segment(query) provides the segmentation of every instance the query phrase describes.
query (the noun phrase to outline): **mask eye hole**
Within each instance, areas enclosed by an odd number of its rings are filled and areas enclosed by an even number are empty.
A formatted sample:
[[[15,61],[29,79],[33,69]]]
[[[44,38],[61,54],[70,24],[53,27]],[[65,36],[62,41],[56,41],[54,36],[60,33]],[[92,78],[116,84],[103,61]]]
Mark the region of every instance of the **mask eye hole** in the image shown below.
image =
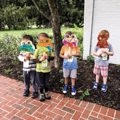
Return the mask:
[[[46,43],[48,43],[48,40],[46,40]]]
[[[70,37],[75,38],[75,36],[73,35]]]
[[[28,44],[31,44],[29,41]]]

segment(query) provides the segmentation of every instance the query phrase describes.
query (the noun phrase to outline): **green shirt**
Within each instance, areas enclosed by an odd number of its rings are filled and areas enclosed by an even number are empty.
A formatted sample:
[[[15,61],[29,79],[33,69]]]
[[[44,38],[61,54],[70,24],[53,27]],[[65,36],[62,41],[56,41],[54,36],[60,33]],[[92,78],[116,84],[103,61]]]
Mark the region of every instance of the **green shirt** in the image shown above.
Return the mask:
[[[50,63],[46,60],[42,61],[41,63],[37,63],[36,66],[36,72],[41,72],[46,73],[51,71]],[[46,47],[40,47],[36,49],[34,55],[35,59],[39,59],[39,61],[44,52],[48,54],[46,55],[50,56],[51,53],[49,51]]]

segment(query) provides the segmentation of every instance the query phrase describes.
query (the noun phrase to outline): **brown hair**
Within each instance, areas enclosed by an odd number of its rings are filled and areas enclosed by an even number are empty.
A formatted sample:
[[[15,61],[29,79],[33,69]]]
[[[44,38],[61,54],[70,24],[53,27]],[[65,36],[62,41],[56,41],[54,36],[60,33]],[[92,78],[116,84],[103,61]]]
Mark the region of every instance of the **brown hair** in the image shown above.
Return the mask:
[[[46,33],[41,33],[38,35],[38,39],[40,36],[44,37],[49,38],[48,34]]]

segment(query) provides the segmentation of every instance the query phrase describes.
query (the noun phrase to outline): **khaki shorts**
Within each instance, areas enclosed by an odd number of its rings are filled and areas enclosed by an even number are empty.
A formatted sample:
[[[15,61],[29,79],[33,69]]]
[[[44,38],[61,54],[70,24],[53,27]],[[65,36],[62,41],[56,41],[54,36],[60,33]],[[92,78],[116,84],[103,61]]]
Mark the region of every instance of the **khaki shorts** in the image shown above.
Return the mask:
[[[77,69],[70,70],[68,69],[63,69],[63,77],[66,78],[70,77],[71,78],[77,78]]]

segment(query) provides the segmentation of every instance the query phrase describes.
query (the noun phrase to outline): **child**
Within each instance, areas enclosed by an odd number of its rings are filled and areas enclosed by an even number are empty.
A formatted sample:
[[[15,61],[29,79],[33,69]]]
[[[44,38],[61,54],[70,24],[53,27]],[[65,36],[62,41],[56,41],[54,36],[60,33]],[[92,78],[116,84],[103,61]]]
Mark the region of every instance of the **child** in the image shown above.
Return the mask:
[[[113,56],[114,52],[113,54],[113,49],[111,44],[109,42],[108,44],[109,32],[107,30],[104,30],[100,31],[100,32],[98,36],[98,42],[93,53],[93,54],[95,57],[95,62],[94,69],[93,71],[96,76],[96,81],[94,82],[93,89],[96,90],[97,90],[100,76],[100,72],[103,78],[103,82],[102,86],[101,91],[106,92],[107,90],[107,80],[108,74],[109,56]]]
[[[74,95],[76,95],[75,83],[77,76],[77,70],[78,66],[77,61],[77,56],[80,56],[80,48],[76,45],[78,45],[78,40],[75,35],[75,33],[74,35],[71,31],[67,31],[69,32],[66,32],[65,37],[63,40],[63,44],[64,44],[61,49],[60,53],[60,57],[64,59],[63,64],[63,70],[64,84],[63,93],[65,94],[67,93],[68,83],[68,79],[70,76],[72,85],[72,90],[71,94]]]
[[[54,56],[52,56],[53,48],[52,42],[48,35],[45,33],[40,33],[38,36],[38,43],[37,48],[34,55],[35,59],[38,60],[38,61],[36,65],[36,72],[37,82],[40,94],[39,95],[39,99],[40,101],[44,101],[46,99],[51,99],[51,97],[48,93],[48,86],[50,74],[51,69],[50,66],[50,61],[54,59]]]
[[[35,48],[32,42],[33,42],[33,40],[32,36],[28,35],[24,35],[22,39],[21,44],[19,47],[20,53],[18,57],[18,58],[22,63],[23,61],[23,74],[24,78],[25,90],[23,94],[23,96],[27,97],[28,95],[29,97],[30,91],[29,92],[30,86],[30,80],[32,83],[33,90],[32,94],[32,98],[36,98],[38,96],[38,92],[35,79],[36,75],[36,71],[35,70],[36,66],[32,59],[32,56],[35,50]]]

